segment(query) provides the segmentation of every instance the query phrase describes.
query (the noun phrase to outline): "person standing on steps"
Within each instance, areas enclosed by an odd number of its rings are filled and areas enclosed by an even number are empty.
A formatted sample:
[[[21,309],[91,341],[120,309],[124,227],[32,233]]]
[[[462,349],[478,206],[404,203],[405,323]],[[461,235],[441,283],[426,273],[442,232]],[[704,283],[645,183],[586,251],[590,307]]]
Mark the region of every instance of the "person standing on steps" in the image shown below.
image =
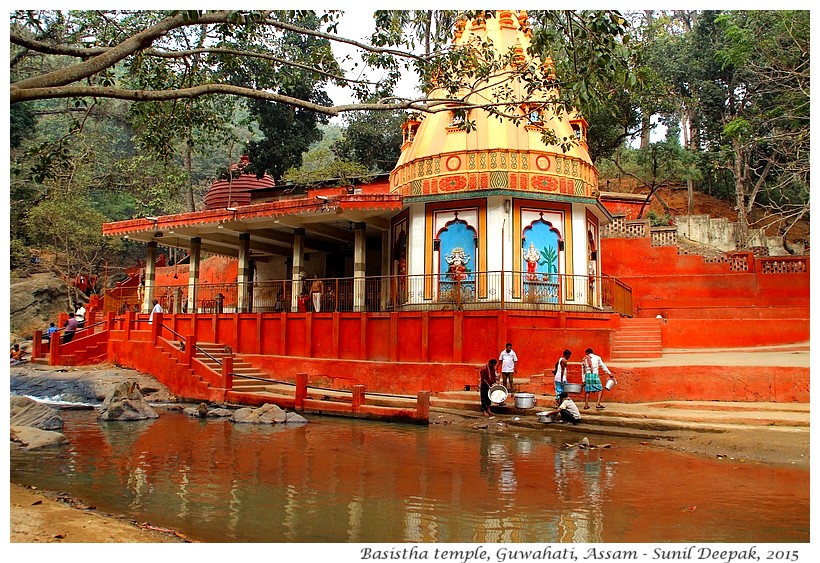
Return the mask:
[[[163,313],[163,311],[162,307],[159,303],[158,300],[154,299],[153,302],[153,307],[150,313],[149,318],[149,324],[152,324],[155,313]]]
[[[78,323],[75,317],[75,313],[68,313],[68,320],[64,323],[64,327],[62,341],[63,344],[70,342],[73,338],[78,328]]]
[[[605,408],[601,403],[603,388],[598,372],[602,369],[612,378],[612,374],[599,355],[594,354],[592,347],[585,350],[585,356],[582,362],[582,366],[584,375],[584,384],[585,400],[584,409],[589,409],[589,398],[591,393],[598,392],[596,408],[601,409]]]
[[[85,324],[86,309],[83,303],[80,303],[79,307],[75,312],[75,317],[77,321],[78,325],[78,329],[84,328]]]
[[[487,364],[480,369],[480,391],[481,411],[484,416],[491,416],[492,414],[490,409],[491,401],[489,395],[489,390],[491,386],[495,384],[497,380],[497,376],[495,371],[495,367],[498,361],[494,359],[490,359]]]
[[[564,387],[567,382],[567,377],[568,361],[572,354],[571,350],[565,349],[562,356],[556,363],[554,374],[554,380],[556,395],[556,404],[560,403],[560,396],[564,391]]]
[[[512,344],[507,342],[504,350],[500,353],[499,360],[501,362],[502,384],[508,389],[509,393],[513,393],[513,376],[517,371],[518,358],[516,354],[512,349]]]

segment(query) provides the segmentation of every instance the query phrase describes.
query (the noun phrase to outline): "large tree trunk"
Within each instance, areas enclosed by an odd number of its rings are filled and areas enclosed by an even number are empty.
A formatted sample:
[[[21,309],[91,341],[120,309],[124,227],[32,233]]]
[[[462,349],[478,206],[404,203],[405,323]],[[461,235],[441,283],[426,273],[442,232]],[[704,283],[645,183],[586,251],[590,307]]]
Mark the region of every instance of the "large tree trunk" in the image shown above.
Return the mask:
[[[736,229],[736,242],[738,251],[748,248],[749,244],[749,233],[748,218],[746,208],[746,198],[747,194],[746,185],[746,172],[748,168],[745,161],[745,153],[741,142],[737,139],[732,139],[732,143],[734,151],[733,170],[735,181],[735,195],[738,218]]]

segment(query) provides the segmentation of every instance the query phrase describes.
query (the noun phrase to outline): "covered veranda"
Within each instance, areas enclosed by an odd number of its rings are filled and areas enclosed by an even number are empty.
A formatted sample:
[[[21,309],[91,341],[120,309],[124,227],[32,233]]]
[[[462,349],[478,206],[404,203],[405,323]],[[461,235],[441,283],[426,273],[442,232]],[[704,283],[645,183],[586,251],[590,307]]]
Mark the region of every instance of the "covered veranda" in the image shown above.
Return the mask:
[[[611,276],[557,274],[535,277],[524,271],[477,271],[455,281],[445,274],[390,275],[389,229],[391,217],[402,209],[402,196],[383,194],[330,194],[315,192],[305,197],[189,213],[135,219],[103,225],[103,234],[144,242],[147,246],[144,274],[140,286],[107,292],[107,310],[149,312],[155,299],[170,313],[240,313],[263,312],[295,313],[318,312],[306,294],[313,280],[307,276],[306,262],[313,256],[329,256],[317,277],[322,283],[320,312],[381,312],[489,309],[498,310],[513,309],[633,315],[631,289]],[[202,259],[207,254],[236,258],[236,277],[220,284],[203,282],[200,278]],[[156,259],[159,246],[181,249],[189,254],[183,278],[170,280],[157,274]]]

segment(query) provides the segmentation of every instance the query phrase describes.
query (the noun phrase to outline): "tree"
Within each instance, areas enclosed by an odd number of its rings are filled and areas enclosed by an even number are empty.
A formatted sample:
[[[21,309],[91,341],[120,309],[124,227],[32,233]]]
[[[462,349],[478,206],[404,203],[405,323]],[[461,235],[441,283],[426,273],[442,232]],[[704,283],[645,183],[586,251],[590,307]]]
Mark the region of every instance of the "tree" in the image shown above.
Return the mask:
[[[401,151],[402,135],[401,126],[406,118],[405,112],[366,112],[349,115],[345,121],[346,126],[341,139],[334,144],[333,151],[342,158],[356,162],[371,172],[380,173],[390,172],[395,166]]]
[[[316,16],[324,30],[311,29],[291,23],[295,12],[273,11],[234,11],[48,12],[12,11],[10,35],[14,60],[31,61],[35,55],[58,55],[69,63],[41,73],[35,65],[18,63],[9,92],[12,104],[34,99],[102,97],[139,101],[162,101],[223,94],[281,103],[331,116],[351,111],[413,109],[419,111],[445,111],[440,104],[428,106],[423,100],[381,99],[376,102],[333,106],[306,100],[288,94],[288,89],[272,91],[228,80],[230,66],[252,59],[277,68],[295,68],[358,90],[361,99],[374,99],[373,93],[383,92],[384,84],[345,76],[325,43],[310,48],[308,64],[281,58],[272,40],[286,32],[349,44],[361,50],[370,67],[397,68],[398,63],[411,65],[426,85],[434,75],[443,84],[453,84],[463,78],[466,64],[479,64],[475,75],[491,70],[499,61],[473,56],[470,49],[446,49],[422,56],[396,47],[407,42],[403,28],[376,31],[377,44],[368,44],[344,38],[333,33],[339,13],[330,11]],[[628,57],[626,22],[614,11],[580,12],[535,12],[535,22],[553,24],[548,33],[535,26],[535,53],[545,55],[550,52],[572,56],[567,75],[560,80],[568,95],[561,102],[583,101],[597,84],[611,81],[610,70],[619,67]],[[178,73],[187,77],[187,83],[159,84],[159,89],[146,88],[140,80],[150,69],[156,76],[164,69],[171,69],[197,67],[201,72]],[[527,67],[511,71],[509,80],[526,80],[534,85],[531,94],[548,80],[535,69]],[[472,11],[459,17],[481,18],[492,17],[490,13]],[[198,42],[190,35],[196,31],[198,38],[207,33],[208,41]],[[205,72],[215,66],[220,72]]]
[[[731,167],[735,181],[736,203],[741,220],[756,206],[775,212],[781,217],[779,231],[787,248],[785,235],[796,222],[809,214],[810,128],[809,100],[810,60],[810,20],[808,11],[754,11],[750,12],[727,12],[716,17],[715,22],[726,39],[715,55],[725,69],[731,69],[735,88],[728,97],[731,103],[722,120],[722,133],[731,150]]]

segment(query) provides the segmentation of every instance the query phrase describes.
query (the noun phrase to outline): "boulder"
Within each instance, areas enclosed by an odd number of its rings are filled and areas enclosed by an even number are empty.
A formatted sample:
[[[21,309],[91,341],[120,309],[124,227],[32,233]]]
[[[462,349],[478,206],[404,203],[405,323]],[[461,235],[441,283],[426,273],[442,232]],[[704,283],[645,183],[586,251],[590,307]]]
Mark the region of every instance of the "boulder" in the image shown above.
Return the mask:
[[[297,413],[291,412],[286,412],[286,424],[304,424],[308,422],[305,418]]]
[[[117,385],[105,399],[102,403],[98,419],[109,421],[128,421],[152,419],[158,418],[158,414],[143,397],[136,382],[124,382]]]
[[[10,428],[10,440],[29,450],[63,444],[69,442],[62,433],[48,430],[44,430],[28,426],[16,426],[12,425]]]
[[[210,408],[204,403],[202,403],[196,407],[190,407],[184,408],[182,412],[188,416],[202,418],[217,418],[221,417],[223,418],[232,416],[234,414],[232,410],[220,407],[216,408]]]
[[[31,427],[48,431],[63,429],[63,421],[58,411],[42,403],[27,397],[15,396],[11,396],[10,401],[10,426],[20,426]]]
[[[294,423],[307,423],[306,419],[294,413],[288,413],[276,405],[267,403],[255,409],[250,407],[241,408],[233,412],[230,420],[237,423],[262,424],[278,424],[291,422]]]

